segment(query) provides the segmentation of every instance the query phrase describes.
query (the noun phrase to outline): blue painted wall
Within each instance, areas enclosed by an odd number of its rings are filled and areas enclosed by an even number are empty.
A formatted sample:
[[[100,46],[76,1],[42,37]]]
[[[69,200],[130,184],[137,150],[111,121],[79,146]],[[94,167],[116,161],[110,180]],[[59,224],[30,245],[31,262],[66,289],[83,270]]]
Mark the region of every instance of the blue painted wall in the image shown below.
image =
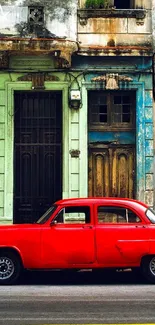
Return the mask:
[[[89,142],[93,143],[94,142],[102,142],[106,143],[115,142],[119,144],[135,144],[135,136],[134,132],[89,132],[88,137]]]
[[[126,133],[118,132],[115,134],[111,132],[90,132],[88,136],[90,142],[110,141],[108,140],[114,141],[115,140],[122,144],[136,143],[136,149],[136,197],[152,206],[154,205],[154,187],[153,182],[154,174],[153,163],[154,159],[153,146],[153,111],[152,80],[152,57],[83,57],[73,57],[72,68],[84,71],[83,72],[83,87],[86,87],[88,91],[95,88],[91,81],[93,77],[107,73],[116,73],[129,76],[134,80],[128,83],[120,83],[120,90],[132,90],[136,91],[136,126],[135,137],[133,132]],[[84,106],[82,109],[86,109]]]

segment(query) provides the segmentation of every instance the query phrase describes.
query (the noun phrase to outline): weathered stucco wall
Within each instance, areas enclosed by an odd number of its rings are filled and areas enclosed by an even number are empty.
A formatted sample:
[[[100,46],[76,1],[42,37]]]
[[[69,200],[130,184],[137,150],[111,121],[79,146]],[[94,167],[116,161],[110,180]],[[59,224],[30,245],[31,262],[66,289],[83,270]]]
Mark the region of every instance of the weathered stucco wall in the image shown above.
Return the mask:
[[[77,67],[83,71],[87,71],[87,69],[91,69],[91,72],[86,74],[85,80],[86,84],[83,91],[83,105],[82,109],[87,117],[87,90],[92,88],[91,79],[96,76],[94,71],[98,69],[100,74],[104,74],[108,71],[112,71],[116,73],[122,73],[130,76],[133,80],[125,89],[136,91],[136,186],[136,198],[145,202],[151,206],[154,206],[154,162],[153,143],[154,139],[153,130],[153,107],[152,84],[152,75],[151,73],[152,61],[151,57],[145,58],[126,57],[114,59],[112,57],[104,58],[99,57],[96,61],[96,57],[80,57],[75,64],[73,59],[73,65]],[[86,124],[87,122],[86,117],[81,121]],[[85,161],[87,161],[87,152],[85,152]]]
[[[155,197],[155,100],[153,100],[153,127],[154,139],[153,146],[154,162],[153,166],[154,172],[153,184],[154,188],[154,199]],[[153,41],[152,39],[153,45],[153,53],[155,53],[155,0],[152,0],[152,35]],[[155,89],[154,87],[155,87],[154,83],[155,79],[154,77],[153,79],[153,90]],[[154,205],[155,207],[155,203],[154,201]],[[154,62],[153,63],[154,65]]]
[[[86,46],[118,47],[122,46],[124,47],[128,46],[143,47],[152,47],[152,7],[151,1],[146,0],[142,1],[143,6],[140,6],[141,1],[135,0],[134,6],[127,10],[117,9],[118,8],[108,10],[98,9],[98,11],[92,9],[92,12],[88,11],[84,8],[84,4],[85,0],[81,0],[80,4],[83,9],[78,11],[78,41],[82,43],[80,44]]]
[[[75,40],[76,38],[76,27],[77,5],[77,0],[67,0],[69,1],[62,0],[33,0],[33,2],[30,0],[0,0],[1,23],[0,26],[0,34],[9,35],[19,35],[19,31],[23,29],[23,36],[27,37],[26,25],[28,17],[28,6],[33,6],[35,5],[40,6],[44,6],[45,24],[46,29],[45,37],[52,37],[54,33],[54,35],[60,37],[66,37]]]
[[[78,40],[82,45],[115,46],[152,46],[152,36],[151,15],[151,11],[147,9],[147,13],[143,25],[137,25],[137,22],[135,18],[92,18],[88,19],[87,24],[83,26],[78,20]]]
[[[155,50],[155,0],[152,0],[152,28],[153,42],[153,47]]]
[[[27,70],[33,70],[48,71],[54,67],[54,62],[52,57],[43,56],[37,57],[32,56],[26,57],[15,56],[10,58],[10,69],[14,69],[14,72],[5,72],[0,74],[0,224],[11,223],[13,222],[13,160],[14,151],[13,147],[14,143],[14,91],[19,90],[27,91],[32,89],[32,82],[26,81],[19,81],[18,78],[24,75],[23,68]],[[63,94],[63,192],[62,194],[63,198],[72,197],[86,196],[87,186],[85,176],[82,171],[87,167],[82,165],[83,163],[83,152],[87,153],[83,145],[83,133],[88,132],[83,122],[87,118],[85,115],[85,111],[80,109],[76,111],[69,108],[68,103],[68,88],[72,79],[71,75],[67,74],[64,72],[54,71],[49,74],[59,77],[59,81],[55,82],[45,82],[45,90],[61,90]],[[70,150],[80,150],[80,157],[71,157]]]
[[[5,192],[4,194],[5,180],[5,138],[5,106],[5,89],[4,91],[5,85],[4,87],[5,82],[8,78],[8,77],[5,73],[1,73],[0,76],[0,217],[4,216],[4,198]]]
[[[72,67],[80,72],[90,69],[92,72],[86,76],[87,83],[91,84],[90,80],[94,75],[94,70],[98,68],[102,73],[109,69],[113,72],[116,68],[124,73],[130,73],[133,79],[133,88],[137,93],[137,126],[140,125],[137,134],[137,197],[152,206],[154,205],[154,158],[153,145],[154,141],[153,128],[153,106],[152,87],[151,58],[138,58],[132,57],[130,52],[127,53],[128,57],[122,57],[117,59],[118,52],[113,59],[98,56],[90,57],[91,53],[87,50],[87,56],[73,56],[72,61]],[[32,86],[30,82],[20,82],[16,79],[24,74],[23,69],[37,71],[50,71],[56,67],[50,57],[42,57],[39,55],[36,57],[26,56],[20,57],[17,55],[10,58],[9,69],[13,72],[1,71],[0,76],[0,223],[12,222],[13,207],[13,122],[14,118],[10,109],[13,109],[13,89],[30,90]],[[46,83],[46,89],[51,90],[62,89],[62,84],[66,87],[63,104],[65,137],[64,148],[65,159],[63,164],[64,172],[64,182],[63,197],[78,197],[87,195],[87,161],[88,157],[87,136],[88,135],[87,124],[87,90],[83,81],[82,90],[82,108],[78,111],[72,111],[68,106],[68,93],[69,79],[66,83],[66,74],[58,71],[53,74],[58,75],[60,79],[60,83],[56,85],[50,82]],[[151,13],[151,1],[145,0],[144,4],[147,11],[146,17],[143,25],[137,25],[136,18],[92,18],[88,19],[87,24],[83,25],[78,22],[78,38],[82,45],[93,45],[116,47],[120,45],[127,46],[151,46],[152,42],[152,30],[153,32],[153,43],[155,49],[155,0],[152,2],[153,9]],[[66,37],[76,40],[76,30],[77,4],[78,0],[34,0],[33,5],[43,5],[45,14],[45,31],[44,37]],[[0,36],[21,36],[29,39],[27,25],[28,6],[33,4],[31,0],[0,0],[1,19],[0,28]],[[71,157],[70,150],[80,150],[80,158]],[[142,54],[139,49],[140,57]],[[152,23],[151,19],[153,19],[153,29]]]
[[[135,18],[92,18],[88,19],[87,25],[82,25],[78,21],[78,41],[82,43],[82,45],[88,45],[117,46],[152,46],[152,40],[151,17],[151,13],[149,10],[146,17],[144,21],[144,25],[137,25]]]
[[[110,58],[97,58],[93,57],[89,58],[84,57],[80,58],[78,57],[73,59],[73,67],[78,69],[81,73],[79,81],[82,86],[82,106],[78,111],[71,110],[68,106],[68,87],[70,83],[70,77],[66,78],[66,73],[56,72],[52,73],[60,78],[60,82],[55,83],[47,81],[45,85],[47,90],[53,90],[60,89],[60,86],[66,87],[63,105],[63,128],[65,131],[63,139],[63,147],[65,158],[63,162],[64,178],[63,193],[63,197],[72,197],[87,196],[87,173],[88,145],[87,141],[88,131],[87,119],[88,117],[87,91],[85,83],[91,87],[91,78],[96,75],[95,68],[104,71],[111,68],[124,71],[123,73],[131,76],[133,81],[130,85],[130,90],[136,91],[137,129],[136,134],[137,152],[136,157],[137,163],[136,178],[137,198],[153,206],[154,192],[154,184],[153,179],[154,171],[153,164],[154,160],[153,151],[153,110],[152,87],[152,75],[147,72],[151,66],[151,58],[144,58],[122,58],[121,61]],[[16,56],[12,58],[10,67],[14,67],[14,73],[4,72],[0,74],[0,165],[0,223],[5,223],[12,222],[13,206],[13,125],[14,121],[13,108],[13,89],[24,90],[31,89],[32,85],[31,82],[22,82],[18,81],[18,77],[23,75],[21,68],[21,58]],[[42,64],[43,60],[45,71],[50,66],[54,66],[52,62],[50,63],[48,58],[41,58],[37,57],[37,68],[43,68]],[[31,68],[35,68],[36,64],[34,57],[23,57],[23,60],[25,69]],[[70,150],[79,150],[81,155],[77,158],[71,157]],[[82,71],[87,72],[84,82]],[[88,72],[88,67],[93,72]],[[135,71],[136,66],[137,72]]]

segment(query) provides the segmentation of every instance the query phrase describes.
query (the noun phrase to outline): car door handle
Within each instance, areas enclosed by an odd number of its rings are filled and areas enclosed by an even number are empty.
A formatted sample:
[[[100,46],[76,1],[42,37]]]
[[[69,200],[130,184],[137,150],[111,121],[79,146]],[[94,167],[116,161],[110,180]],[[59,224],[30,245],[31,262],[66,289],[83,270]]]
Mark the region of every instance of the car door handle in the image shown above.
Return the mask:
[[[84,229],[92,229],[94,227],[92,226],[83,226]]]
[[[141,225],[139,225],[134,226],[137,228],[148,228],[144,225],[139,226]]]

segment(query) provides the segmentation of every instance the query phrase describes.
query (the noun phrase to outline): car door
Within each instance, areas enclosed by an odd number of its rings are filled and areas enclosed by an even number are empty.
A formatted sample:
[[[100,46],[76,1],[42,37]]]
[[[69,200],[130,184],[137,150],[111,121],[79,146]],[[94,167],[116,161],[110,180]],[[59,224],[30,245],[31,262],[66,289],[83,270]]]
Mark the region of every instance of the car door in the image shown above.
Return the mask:
[[[99,264],[102,264],[108,267],[131,266],[138,265],[143,255],[148,254],[149,250],[149,230],[147,225],[143,219],[139,216],[135,210],[133,210],[127,206],[117,205],[95,205],[96,219],[96,234],[97,260]]]
[[[41,240],[41,252],[42,266],[50,268],[62,268],[75,266],[92,264],[95,260],[94,228],[92,209],[90,206],[64,206],[57,211],[56,215],[50,224],[42,229]]]

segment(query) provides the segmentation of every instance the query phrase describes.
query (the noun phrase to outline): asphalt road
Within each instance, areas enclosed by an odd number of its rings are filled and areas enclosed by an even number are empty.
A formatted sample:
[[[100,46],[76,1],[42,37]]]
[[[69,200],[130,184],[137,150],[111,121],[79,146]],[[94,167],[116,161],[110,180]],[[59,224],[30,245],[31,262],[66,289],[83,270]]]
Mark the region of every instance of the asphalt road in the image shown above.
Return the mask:
[[[85,272],[74,274],[55,273],[32,273],[24,275],[19,284],[12,286],[0,286],[0,325],[19,325],[61,324],[116,324],[121,323],[125,324],[148,323],[155,323],[155,286],[149,284],[139,276],[135,277],[130,272],[120,273],[111,276],[96,274],[95,275],[90,272]]]

